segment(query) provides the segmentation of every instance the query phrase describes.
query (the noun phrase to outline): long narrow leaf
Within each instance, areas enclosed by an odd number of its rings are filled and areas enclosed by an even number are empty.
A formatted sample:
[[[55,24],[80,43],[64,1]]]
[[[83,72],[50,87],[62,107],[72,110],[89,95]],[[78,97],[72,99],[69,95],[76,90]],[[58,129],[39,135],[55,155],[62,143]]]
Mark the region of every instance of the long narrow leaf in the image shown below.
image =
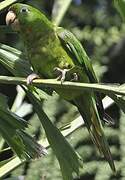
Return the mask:
[[[28,96],[33,105],[35,110],[38,115],[39,118],[46,133],[47,138],[59,162],[62,172],[63,178],[64,180],[68,180],[73,179],[73,175],[74,171],[78,176],[79,172],[79,168],[81,167],[81,163],[79,157],[60,132],[52,123],[49,119],[47,115],[45,113],[42,108],[42,105],[40,99],[38,99],[38,95],[37,97],[34,92],[33,94],[29,92],[28,91]]]
[[[0,11],[6,8],[12,4],[16,2],[22,2],[24,0],[3,0],[0,4]]]
[[[116,8],[120,14],[124,21],[125,21],[125,0],[114,0],[114,4]]]
[[[52,21],[58,26],[60,23],[67,10],[69,6],[72,1],[73,0],[55,0],[54,3],[54,4],[52,12]]]
[[[45,130],[47,138],[51,146],[55,153],[55,154],[59,161],[62,172],[64,179],[64,180],[68,180],[73,178],[72,175],[74,171],[77,175],[79,172],[79,168],[81,165],[81,163],[78,156],[69,144],[62,135],[60,131],[52,124],[48,117],[42,109],[41,103],[40,99],[43,99],[43,95],[42,93],[38,95],[37,87],[35,90],[31,86],[30,91],[30,93],[28,90],[28,95],[34,107],[34,108],[38,115]],[[15,75],[19,74],[22,75],[26,74],[27,71],[24,71],[23,68],[24,68],[24,61],[20,59],[20,55],[16,54],[13,53],[13,49],[9,48],[8,47],[9,51],[6,51],[4,48],[0,49],[0,63],[2,63],[9,71]],[[23,63],[20,63],[21,60],[23,62]],[[22,70],[23,72],[23,74],[22,74]],[[14,68],[17,67],[19,68]]]
[[[21,165],[25,162],[25,160],[21,161],[18,157],[15,157],[15,158],[11,160],[11,161],[4,165],[0,167],[0,178],[2,178],[9,173],[14,169]],[[70,128],[63,131],[62,132],[63,136],[65,136],[65,137],[69,135],[82,126],[83,124],[84,123],[82,118],[80,117],[77,118],[77,119],[72,122]],[[45,140],[41,142],[41,140],[39,141],[40,145],[42,143],[46,149],[47,147],[48,149],[49,145],[48,142],[45,138]]]
[[[125,113],[125,101],[124,97],[113,94],[108,95],[112,98],[122,111]]]
[[[33,138],[23,131],[28,125],[28,124],[26,121],[10,111],[8,108],[7,103],[6,97],[1,94],[0,95],[0,133],[2,136],[10,146],[15,153],[22,159],[27,159],[34,158],[42,156],[41,155],[46,153],[46,150],[33,139]]]

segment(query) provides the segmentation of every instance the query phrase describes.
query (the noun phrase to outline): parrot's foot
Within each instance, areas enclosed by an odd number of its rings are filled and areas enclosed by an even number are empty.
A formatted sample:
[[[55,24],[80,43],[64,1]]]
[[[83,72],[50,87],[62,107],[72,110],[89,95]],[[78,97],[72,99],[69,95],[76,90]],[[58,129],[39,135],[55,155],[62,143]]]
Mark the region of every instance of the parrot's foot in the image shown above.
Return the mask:
[[[32,83],[34,79],[39,79],[40,78],[37,74],[34,73],[30,74],[27,78],[27,85],[33,84]]]
[[[55,66],[54,71],[55,71],[60,74],[57,78],[57,80],[61,80],[61,84],[65,81],[66,77],[66,73],[71,69],[63,69],[56,67]]]
[[[77,73],[75,73],[71,72],[71,69],[63,69],[56,67],[55,66],[54,71],[56,71],[59,75],[57,78],[57,80],[61,80],[61,85],[66,79],[67,76],[68,78],[67,79],[71,81],[78,81],[78,77]]]

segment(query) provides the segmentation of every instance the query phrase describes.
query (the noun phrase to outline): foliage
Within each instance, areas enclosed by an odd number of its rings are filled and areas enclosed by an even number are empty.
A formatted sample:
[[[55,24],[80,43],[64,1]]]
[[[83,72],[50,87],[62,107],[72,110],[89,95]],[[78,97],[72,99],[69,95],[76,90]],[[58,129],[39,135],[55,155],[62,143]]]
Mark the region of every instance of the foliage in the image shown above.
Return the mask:
[[[63,164],[67,170],[74,163],[71,172],[63,172],[63,177],[68,175],[71,176],[72,172],[77,172],[81,163],[77,162],[79,159],[75,153],[76,150],[83,159],[84,165],[80,170],[80,175],[79,179],[87,179],[104,180],[125,178],[124,161],[124,114],[114,105],[107,110],[115,120],[115,125],[111,127],[106,125],[105,128],[105,133],[107,136],[115,162],[117,170],[117,174],[113,175],[106,162],[100,156],[90,140],[88,133],[84,127],[80,128],[81,124],[77,129],[78,122],[81,120],[76,121],[75,128],[72,129],[73,120],[79,116],[76,108],[63,100],[55,93],[51,97],[51,89],[46,87],[42,90],[32,87],[27,92],[27,88],[24,89],[23,94],[21,94],[21,90],[18,89],[16,98],[14,102],[15,94],[15,86],[5,85],[0,84],[0,92],[13,97],[13,99],[9,97],[9,106],[11,110],[14,113],[26,119],[30,123],[29,128],[26,129],[25,132],[34,136],[41,144],[48,148],[48,143],[46,140],[46,134],[50,144],[54,152],[50,149],[48,151],[48,155],[40,159],[26,162],[26,160],[22,163],[16,156],[11,159],[12,155],[9,149],[9,159],[6,153],[6,147],[9,147],[1,137],[0,139],[1,156],[9,162],[1,162],[5,164],[0,169],[4,166],[6,170],[4,175],[9,173],[9,177],[17,177],[22,176],[29,180],[32,179],[62,179],[60,167],[55,156],[56,155],[60,163],[60,164],[65,161],[59,159],[61,157],[60,148],[65,148],[61,150],[68,152],[70,157],[74,156],[76,159],[73,160],[69,158],[68,163],[69,163],[68,167]],[[62,11],[60,18],[66,13],[63,19],[56,20],[63,26],[71,30],[78,38],[82,42],[92,60],[92,62],[99,78],[106,82],[111,82],[124,83],[124,71],[121,78],[121,76],[119,72],[116,78],[116,72],[110,75],[115,79],[106,78],[110,70],[115,62],[111,63],[110,58],[117,56],[118,53],[120,53],[119,48],[124,44],[117,45],[124,36],[125,31],[125,27],[113,6],[111,1],[101,1],[97,0],[93,1],[73,1],[72,3],[65,6],[60,6],[61,10],[57,9],[52,10],[53,6],[56,9],[58,1],[55,1],[55,5],[53,5],[53,1],[42,1],[38,0],[37,2],[32,0],[29,3],[45,11],[45,12],[49,17],[52,11],[53,22],[55,17],[59,16],[54,13],[59,13]],[[0,45],[0,65],[1,75],[12,75],[25,77],[31,71],[25,56],[19,51],[11,48],[2,44]],[[20,49],[23,50],[23,45],[19,38],[16,34],[9,33],[5,26],[0,26],[0,30],[2,33],[0,41]],[[112,92],[107,94],[121,107],[121,109],[125,112],[124,98]],[[68,135],[67,140],[75,150],[74,152],[71,146],[65,140],[56,127],[63,131],[64,136]],[[118,92],[123,89],[124,94],[124,86],[111,86],[111,89],[110,86],[105,86],[110,89],[110,90],[117,87]],[[125,65],[123,56],[117,69],[121,72],[119,68]],[[3,8],[8,6],[12,1],[6,0],[6,5],[2,7]],[[102,92],[104,92],[104,86],[99,85],[102,87]],[[33,110],[33,103],[37,108]],[[44,119],[39,123],[38,115],[40,119]],[[61,147],[61,144],[65,143],[65,147]],[[73,173],[74,179],[78,179],[75,175]],[[2,81],[7,83],[7,78]],[[9,89],[9,93],[4,89]],[[117,51],[113,51],[115,47]],[[48,131],[49,127],[52,131]],[[43,113],[42,116],[38,113]],[[21,78],[19,81],[21,85]],[[17,166],[23,164],[21,167]],[[13,168],[17,168],[14,171]],[[67,13],[66,8],[68,8]],[[56,140],[54,141],[54,136]],[[36,114],[37,111],[38,117]]]

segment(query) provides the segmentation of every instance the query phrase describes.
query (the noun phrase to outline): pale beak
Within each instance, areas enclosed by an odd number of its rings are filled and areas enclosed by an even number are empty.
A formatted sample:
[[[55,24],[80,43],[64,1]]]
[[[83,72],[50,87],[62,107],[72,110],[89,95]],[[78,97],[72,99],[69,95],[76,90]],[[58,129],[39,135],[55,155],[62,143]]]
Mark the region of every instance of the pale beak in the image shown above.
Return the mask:
[[[7,13],[6,18],[6,23],[7,25],[11,25],[11,26],[14,31],[20,31],[20,24],[18,19],[17,18],[15,13],[11,10]]]
[[[16,18],[16,16],[14,12],[13,11],[9,11],[6,16],[6,23],[7,25],[11,25],[13,22],[14,24],[14,22]]]

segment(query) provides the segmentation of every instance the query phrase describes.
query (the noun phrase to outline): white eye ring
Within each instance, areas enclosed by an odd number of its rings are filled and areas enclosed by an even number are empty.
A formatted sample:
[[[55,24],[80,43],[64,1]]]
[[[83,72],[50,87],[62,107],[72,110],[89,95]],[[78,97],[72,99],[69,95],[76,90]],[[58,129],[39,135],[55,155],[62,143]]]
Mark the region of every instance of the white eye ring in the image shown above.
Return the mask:
[[[20,11],[21,13],[25,13],[29,12],[29,9],[26,7],[22,7]]]

